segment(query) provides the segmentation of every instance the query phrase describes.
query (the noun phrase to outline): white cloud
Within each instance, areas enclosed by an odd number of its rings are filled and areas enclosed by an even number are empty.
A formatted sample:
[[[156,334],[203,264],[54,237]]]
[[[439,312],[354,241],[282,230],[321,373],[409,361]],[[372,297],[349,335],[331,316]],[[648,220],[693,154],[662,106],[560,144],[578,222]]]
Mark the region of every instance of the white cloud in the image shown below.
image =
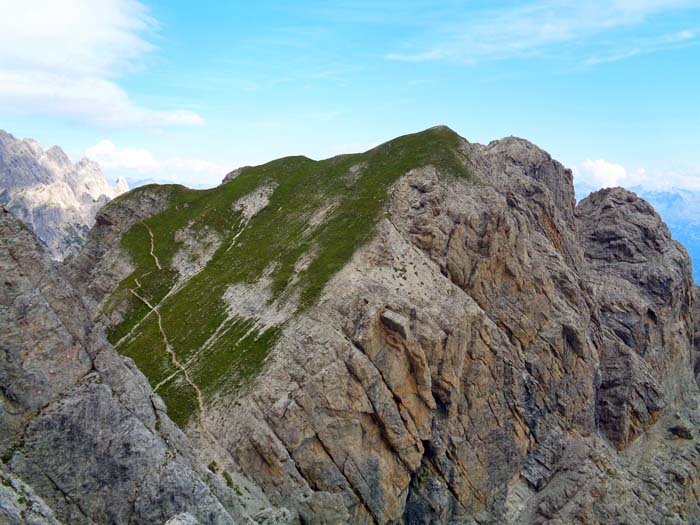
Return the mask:
[[[188,184],[200,184],[204,182],[218,183],[230,169],[209,161],[190,157],[171,157],[159,159],[148,150],[143,148],[119,148],[112,142],[108,140],[103,140],[85,151],[87,157],[99,163],[105,172],[113,176],[117,175],[126,176],[136,174],[141,177],[147,175],[155,179],[174,180]]]
[[[97,162],[106,170],[117,168],[133,171],[143,174],[151,173],[160,169],[161,165],[148,150],[140,148],[138,149],[118,149],[111,141],[103,140],[86,150],[86,156],[91,159]]]
[[[561,45],[570,44],[590,43],[605,56],[617,55],[621,58],[630,49],[618,49],[619,42],[601,42],[600,35],[641,25],[651,17],[667,11],[700,8],[700,0],[590,0],[583,2],[573,2],[569,0],[533,0],[523,4],[498,8],[488,8],[466,14],[461,8],[443,8],[442,15],[437,22],[434,17],[427,17],[422,28],[423,37],[419,37],[401,50],[384,55],[386,59],[413,62],[436,60],[447,60],[469,63],[476,61],[540,55],[553,47],[561,57],[563,51]],[[693,33],[686,30],[668,36],[677,38],[687,44]],[[658,36],[658,46],[667,46],[671,43]],[[648,53],[653,50],[648,40],[646,48]]]
[[[576,175],[582,180],[587,183],[597,187],[613,187],[623,185],[628,178],[628,174],[626,168],[619,164],[614,163],[601,159],[596,160],[585,160],[582,164],[576,171]]]
[[[26,0],[22,1],[0,0],[0,109],[8,112],[60,114],[92,123],[109,126],[162,126],[203,124],[203,119],[194,112],[180,109],[169,110],[146,108],[135,103],[117,83],[118,77],[142,66],[143,57],[156,48],[147,39],[157,28],[157,24],[143,4],[135,0]]]
[[[622,186],[628,188],[639,186],[647,190],[668,190],[673,189],[700,190],[700,165],[696,169],[690,168],[684,171],[668,170],[649,171],[643,168],[639,168],[632,170],[628,169],[622,165],[602,159],[596,160],[586,160],[574,169],[575,181],[577,185],[589,185],[596,189],[600,188]]]

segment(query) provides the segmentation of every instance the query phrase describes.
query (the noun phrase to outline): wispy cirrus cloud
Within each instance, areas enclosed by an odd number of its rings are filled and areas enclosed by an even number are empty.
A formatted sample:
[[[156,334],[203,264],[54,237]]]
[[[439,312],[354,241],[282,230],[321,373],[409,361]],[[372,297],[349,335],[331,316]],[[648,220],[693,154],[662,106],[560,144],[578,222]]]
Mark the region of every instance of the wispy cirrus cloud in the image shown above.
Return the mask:
[[[641,27],[653,17],[679,11],[700,9],[700,0],[590,0],[586,2],[575,2],[568,0],[536,0],[526,3],[514,4],[510,3],[503,7],[464,11],[461,4],[453,5],[452,11],[444,12],[439,21],[431,17],[402,47],[384,55],[389,60],[409,62],[450,61],[470,64],[482,61],[543,56],[554,49],[560,57],[568,50],[578,56],[593,49],[597,54],[586,59],[590,65],[671,48],[700,42],[700,36],[694,31],[683,28],[668,34],[636,39],[630,32]],[[621,41],[616,38],[604,38],[613,35],[624,35]]]
[[[135,0],[26,0],[22,2],[0,0],[0,98],[0,110],[18,113],[57,114],[103,126],[153,126],[198,125],[204,122],[201,116],[184,108],[148,108],[135,103],[118,82],[119,77],[142,66],[144,57],[156,48],[149,40],[159,26],[144,5]]]
[[[694,45],[700,44],[700,30],[683,30],[651,38],[639,39],[619,45],[617,50],[590,57],[584,60],[584,65],[591,66],[608,63],[615,62],[640,55],[648,54],[656,52],[682,48]]]

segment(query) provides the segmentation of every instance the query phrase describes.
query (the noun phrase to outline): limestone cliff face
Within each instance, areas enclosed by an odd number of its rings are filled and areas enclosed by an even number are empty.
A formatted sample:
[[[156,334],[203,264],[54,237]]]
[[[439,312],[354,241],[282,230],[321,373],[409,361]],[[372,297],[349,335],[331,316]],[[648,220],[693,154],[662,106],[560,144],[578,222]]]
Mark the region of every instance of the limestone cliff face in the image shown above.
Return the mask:
[[[91,321],[89,311],[75,290],[55,272],[47,255],[43,253],[32,233],[4,208],[0,208],[0,381],[0,479],[0,523],[12,524],[164,523],[168,518],[183,512],[206,523],[233,524],[262,522],[264,517],[286,523],[287,511],[278,512],[253,492],[243,498],[231,487],[224,486],[213,472],[202,465],[184,435],[167,417],[162,400],[153,393],[146,379],[130,360],[119,356],[105,339],[101,326]],[[250,508],[262,515],[259,521],[251,519]]]
[[[9,209],[34,231],[53,259],[60,260],[79,251],[94,221],[95,213],[109,200],[127,191],[129,187],[121,177],[114,186],[110,185],[96,163],[84,158],[74,165],[63,150],[56,146],[44,151],[36,141],[30,139],[20,140],[0,129],[0,203]]]
[[[232,476],[278,519],[308,523],[424,524],[479,523],[684,523],[700,521],[700,455],[695,447],[700,423],[698,385],[700,297],[692,282],[689,258],[648,203],[622,188],[603,190],[575,205],[571,172],[526,140],[509,138],[486,145],[471,144],[443,128],[396,140],[364,154],[323,161],[293,158],[236,172],[219,188],[200,193],[158,186],[131,192],[103,209],[84,249],[55,278],[71,282],[97,315],[77,324],[106,323],[116,350],[135,358],[151,386],[96,333],[104,352],[141,379],[140,396],[166,400],[167,411],[185,431],[182,447],[194,446],[190,478],[203,479],[197,464],[214,464],[205,483],[229,514],[243,502],[228,503],[220,492]],[[20,476],[44,502],[47,515],[67,506],[37,479],[52,463],[40,461],[30,477],[13,455],[8,475]],[[49,392],[83,384],[95,366],[89,344],[85,355],[74,353],[73,377],[62,374]],[[186,497],[177,509],[155,500],[143,504],[152,517],[188,512],[204,523],[217,523]],[[371,225],[345,261],[341,247],[370,219]],[[35,436],[53,435],[46,425],[30,424]],[[14,417],[7,416],[7,428],[22,428]],[[104,380],[116,393],[133,391]],[[188,523],[192,516],[179,515],[171,523]],[[380,200],[377,215],[362,214]],[[270,515],[247,512],[260,523]],[[68,338],[53,347],[71,348]]]

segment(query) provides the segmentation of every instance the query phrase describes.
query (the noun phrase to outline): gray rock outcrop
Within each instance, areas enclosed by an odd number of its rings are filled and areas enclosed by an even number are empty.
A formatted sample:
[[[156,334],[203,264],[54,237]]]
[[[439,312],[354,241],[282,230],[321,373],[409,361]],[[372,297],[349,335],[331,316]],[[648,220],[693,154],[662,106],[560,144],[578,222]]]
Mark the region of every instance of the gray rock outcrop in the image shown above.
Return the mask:
[[[121,177],[114,186],[110,185],[96,163],[84,158],[74,165],[62,149],[56,146],[44,151],[36,141],[29,139],[19,140],[0,129],[0,204],[5,206],[34,231],[53,259],[60,260],[79,251],[94,221],[95,214],[105,203],[128,190],[126,182]]]

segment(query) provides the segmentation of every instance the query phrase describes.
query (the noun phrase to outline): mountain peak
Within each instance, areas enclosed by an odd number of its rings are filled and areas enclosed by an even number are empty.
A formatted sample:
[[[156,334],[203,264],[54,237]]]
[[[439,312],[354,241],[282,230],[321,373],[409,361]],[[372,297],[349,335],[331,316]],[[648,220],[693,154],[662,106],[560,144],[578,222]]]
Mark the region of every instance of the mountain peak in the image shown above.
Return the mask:
[[[57,146],[53,146],[45,152],[46,156],[63,168],[68,168],[73,164],[67,154],[61,148]]]
[[[0,164],[3,168],[0,186],[4,204],[25,223],[32,228],[54,258],[61,259],[69,254],[77,252],[84,241],[89,227],[93,224],[96,211],[108,200],[128,190],[124,182],[112,188],[102,173],[98,164],[87,159],[83,159],[74,165],[64,151],[56,145],[44,151],[36,140],[30,139],[19,140],[4,131],[0,135]]]
[[[116,191],[120,194],[125,193],[130,190],[129,189],[128,183],[124,177],[118,176],[115,183]]]
[[[22,140],[22,144],[28,149],[30,153],[36,157],[41,156],[44,152],[44,151],[36,140],[30,138],[26,138]]]

